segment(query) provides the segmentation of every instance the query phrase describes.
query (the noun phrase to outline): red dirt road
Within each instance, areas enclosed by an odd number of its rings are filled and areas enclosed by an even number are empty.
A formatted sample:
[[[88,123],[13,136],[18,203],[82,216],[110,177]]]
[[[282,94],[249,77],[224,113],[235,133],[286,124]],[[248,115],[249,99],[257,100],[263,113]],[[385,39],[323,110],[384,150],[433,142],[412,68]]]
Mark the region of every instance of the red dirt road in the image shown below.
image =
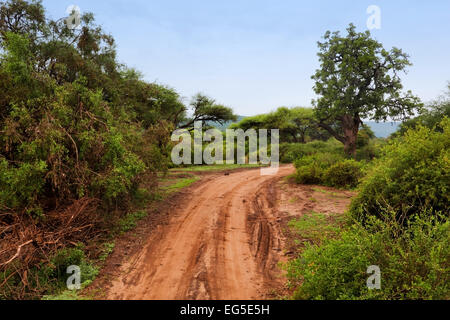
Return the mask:
[[[148,240],[143,248],[122,267],[119,278],[114,280],[106,295],[107,299],[158,300],[189,299],[224,299],[237,300],[266,299],[269,288],[274,288],[281,280],[276,266],[281,248],[281,232],[277,222],[276,197],[276,184],[281,178],[294,172],[294,167],[281,167],[277,175],[271,176],[261,176],[260,170],[241,171],[225,175],[216,176],[191,189],[189,194],[191,198],[183,202],[183,207],[178,206],[168,225],[159,227]]]

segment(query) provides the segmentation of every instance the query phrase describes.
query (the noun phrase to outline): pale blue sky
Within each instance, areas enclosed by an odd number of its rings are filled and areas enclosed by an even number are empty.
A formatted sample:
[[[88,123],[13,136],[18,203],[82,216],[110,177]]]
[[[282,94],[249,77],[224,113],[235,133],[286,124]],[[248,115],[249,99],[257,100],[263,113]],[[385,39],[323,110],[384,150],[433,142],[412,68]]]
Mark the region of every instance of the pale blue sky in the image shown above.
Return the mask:
[[[240,115],[251,115],[267,112],[279,106],[310,106],[313,95],[311,76],[318,66],[317,43],[326,31],[344,30],[351,21],[360,31],[365,30],[368,17],[366,10],[369,5],[379,5],[382,15],[382,25],[380,30],[373,30],[373,36],[384,44],[385,48],[399,47],[409,54],[414,65],[404,77],[405,89],[410,89],[426,102],[435,98],[443,92],[450,77],[449,53],[450,49],[450,0],[421,1],[401,0],[391,1],[357,0],[336,1],[250,0],[208,0],[126,0],[43,0],[44,5],[52,18],[64,17],[68,5],[78,5],[83,12],[93,12],[99,24],[116,38],[119,60],[141,71],[147,81],[154,81],[174,87],[188,102],[191,95],[202,92],[231,107]]]

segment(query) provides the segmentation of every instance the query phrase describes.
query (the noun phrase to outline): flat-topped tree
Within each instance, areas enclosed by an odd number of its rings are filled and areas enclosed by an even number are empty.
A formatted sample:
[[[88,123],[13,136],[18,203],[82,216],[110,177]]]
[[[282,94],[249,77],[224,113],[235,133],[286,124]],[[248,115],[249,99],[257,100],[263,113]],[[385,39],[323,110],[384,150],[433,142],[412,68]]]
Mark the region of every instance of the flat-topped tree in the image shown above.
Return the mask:
[[[389,117],[394,120],[403,120],[413,115],[415,110],[421,107],[420,100],[409,91],[405,95],[401,92],[403,88],[399,74],[411,65],[408,55],[395,47],[388,51],[383,48],[382,44],[372,38],[369,31],[362,33],[355,32],[355,25],[351,24],[347,29],[347,36],[342,37],[339,32],[326,32],[323,42],[317,43],[320,50],[318,54],[321,66],[311,78],[316,81],[314,89],[319,98],[313,101],[316,116],[319,122],[319,126],[326,130],[345,145],[345,151],[350,155],[355,156],[359,129],[365,119],[377,121],[387,121]]]
[[[203,123],[203,126],[207,126],[213,123],[218,123],[222,125],[228,122],[237,120],[237,116],[232,112],[234,111],[230,108],[216,103],[216,101],[204,95],[199,93],[193,97],[190,106],[193,113],[192,117],[179,122],[178,128],[183,129],[194,130],[194,126],[195,122],[200,121]]]

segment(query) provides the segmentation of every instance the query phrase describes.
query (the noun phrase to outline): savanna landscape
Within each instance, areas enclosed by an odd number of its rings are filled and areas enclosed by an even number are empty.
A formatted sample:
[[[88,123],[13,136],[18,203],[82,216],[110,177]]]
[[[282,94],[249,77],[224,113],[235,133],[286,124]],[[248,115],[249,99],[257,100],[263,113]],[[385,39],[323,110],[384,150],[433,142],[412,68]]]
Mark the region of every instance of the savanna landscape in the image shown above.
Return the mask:
[[[46,11],[46,2],[34,0],[0,0],[0,300],[450,300],[450,225],[449,220],[450,164],[450,82],[444,83],[435,98],[425,100],[404,85],[415,55],[380,40],[373,33],[347,20],[345,28],[323,29],[315,42],[314,72],[306,76],[312,81],[313,102],[304,106],[279,104],[245,117],[246,109],[236,109],[202,92],[201,86],[188,99],[174,87],[149,80],[132,61],[122,62],[114,35],[106,32],[93,13],[72,11],[55,18]],[[249,140],[226,139],[230,131],[259,134],[254,145]],[[174,155],[182,155],[185,163],[174,162]],[[262,172],[269,167],[277,169],[269,175]],[[182,141],[185,149],[177,149]],[[173,132],[185,132],[182,137]]]

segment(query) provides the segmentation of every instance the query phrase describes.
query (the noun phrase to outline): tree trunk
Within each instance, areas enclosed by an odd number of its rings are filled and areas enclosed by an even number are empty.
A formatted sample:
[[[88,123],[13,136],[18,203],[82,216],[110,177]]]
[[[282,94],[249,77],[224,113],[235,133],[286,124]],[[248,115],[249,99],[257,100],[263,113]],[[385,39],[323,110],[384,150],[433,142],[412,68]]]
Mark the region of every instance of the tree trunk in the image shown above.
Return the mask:
[[[357,138],[361,121],[358,116],[354,117],[348,115],[344,115],[342,123],[342,127],[344,135],[344,149],[346,153],[356,159]]]
[[[301,133],[301,139],[300,141],[302,144],[306,144],[306,134],[305,133]]]
[[[292,136],[294,143],[298,143],[298,139],[295,132],[290,132],[291,137]]]
[[[317,125],[330,133],[334,137],[339,141],[344,144],[344,149],[346,153],[350,156],[354,157],[356,159],[357,138],[359,130],[359,127],[362,122],[358,115],[356,115],[353,117],[350,115],[346,115],[340,118],[343,134],[343,135],[337,133],[330,125],[321,122]]]

